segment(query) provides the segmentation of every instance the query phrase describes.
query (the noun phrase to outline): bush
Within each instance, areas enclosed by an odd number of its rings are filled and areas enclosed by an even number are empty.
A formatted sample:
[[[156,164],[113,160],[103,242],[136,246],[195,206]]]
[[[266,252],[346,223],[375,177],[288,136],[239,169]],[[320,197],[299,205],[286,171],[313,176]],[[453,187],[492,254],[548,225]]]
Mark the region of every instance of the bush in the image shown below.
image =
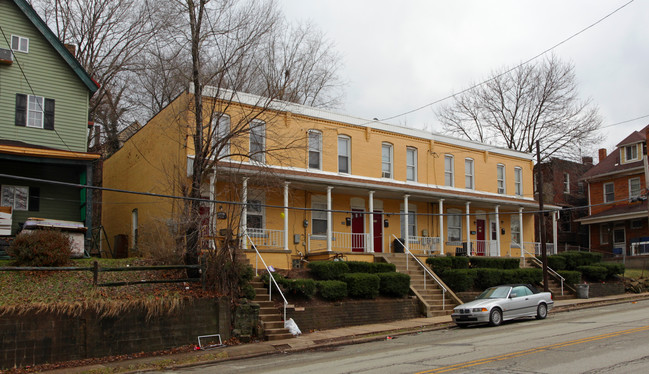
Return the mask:
[[[583,266],[593,265],[601,262],[602,257],[601,253],[590,252],[576,251],[568,251],[557,254],[560,256],[564,257],[566,261],[566,270],[577,270],[578,267]]]
[[[340,279],[342,275],[349,272],[349,267],[347,262],[341,261],[316,261],[308,263],[308,267],[311,273],[316,279],[323,280],[333,280]]]
[[[62,266],[70,263],[71,250],[71,241],[68,236],[59,231],[53,230],[34,230],[34,231],[20,233],[12,242],[6,253],[14,259],[14,264],[18,266],[51,267]]]
[[[342,279],[347,285],[347,289],[349,297],[359,298],[374,299],[379,295],[380,283],[380,277],[374,274],[360,273],[351,273],[342,275]]]
[[[384,273],[379,273],[375,274],[380,278],[380,294],[387,296],[404,297],[409,293],[410,287],[410,276],[406,274],[394,272],[388,272]]]
[[[549,255],[551,256],[547,256],[548,266],[549,267],[556,271],[565,270],[566,268],[566,258],[560,255]],[[542,258],[539,257],[539,260],[542,261]]]
[[[286,279],[283,275],[277,273],[273,273],[273,279],[274,277],[276,283],[282,288],[286,288],[289,281],[290,280]],[[263,283],[268,287],[271,283],[270,277],[268,273],[264,272],[260,277]],[[273,284],[273,288],[272,291],[277,291],[277,287]]]
[[[375,263],[359,261],[348,261],[344,262],[349,266],[349,273],[374,273],[395,272],[397,267],[393,264],[387,263]]]
[[[516,258],[503,258],[483,257],[479,257],[475,256],[470,258],[470,263],[472,268],[480,268],[503,269],[518,269],[520,266],[520,259]]]
[[[608,273],[608,269],[606,267],[597,265],[586,265],[577,267],[577,271],[581,272],[584,278],[590,281],[595,282],[600,282],[606,279]]]
[[[253,286],[249,283],[245,284],[240,287],[240,297],[245,298],[249,300],[254,300],[256,296],[256,292]]]
[[[316,285],[319,295],[326,300],[332,301],[336,301],[345,298],[348,294],[347,289],[347,285],[345,282],[336,280],[325,280],[323,281],[317,281]]]
[[[316,291],[316,282],[312,279],[287,279],[286,285],[283,287],[286,287],[288,293],[298,296],[303,297],[310,299],[315,295]]]
[[[452,269],[468,269],[469,267],[469,257],[463,256],[450,256],[451,261],[452,265],[451,264]]]
[[[391,263],[377,262],[379,263],[373,263],[373,273],[385,273],[396,272],[396,265]]]
[[[463,292],[472,289],[474,286],[474,280],[476,277],[476,269],[452,269],[446,271],[440,275],[444,283],[454,292]]]
[[[607,279],[611,279],[612,278],[616,275],[623,275],[625,271],[625,267],[624,264],[617,263],[605,262],[606,263],[601,263],[597,265],[602,266],[607,269]]]
[[[453,262],[452,257],[448,256],[438,257],[428,257],[426,260],[426,264],[428,264],[432,271],[437,274],[441,274],[447,271],[452,269]]]
[[[475,269],[476,272],[476,276],[474,284],[476,288],[481,289],[486,289],[486,288],[498,285],[502,283],[502,275],[503,271],[502,269],[484,268]]]
[[[558,272],[565,280],[564,282],[568,284],[569,285],[573,285],[581,283],[581,279],[582,275],[581,272],[577,271],[564,270],[562,271],[558,271]]]
[[[543,277],[543,273],[542,269],[534,268],[520,268],[522,269],[505,270],[506,273],[511,272],[515,275],[515,279],[512,283],[531,284],[533,285],[542,283]]]

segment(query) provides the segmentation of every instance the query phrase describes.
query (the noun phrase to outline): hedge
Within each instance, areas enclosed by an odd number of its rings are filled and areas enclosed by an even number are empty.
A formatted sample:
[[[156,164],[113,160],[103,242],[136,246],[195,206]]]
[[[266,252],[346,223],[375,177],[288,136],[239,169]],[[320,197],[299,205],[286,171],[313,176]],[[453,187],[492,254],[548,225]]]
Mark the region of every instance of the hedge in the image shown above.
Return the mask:
[[[566,258],[560,255],[549,255],[551,256],[547,256],[548,266],[549,267],[557,272],[561,270],[565,270],[566,268]],[[542,257],[538,257],[539,260],[542,261]]]
[[[346,263],[349,268],[349,273],[379,273],[396,272],[396,265],[389,263],[375,263],[359,261],[347,261]]]
[[[373,299],[379,295],[380,283],[380,278],[376,274],[358,273],[351,273],[342,275],[342,279],[347,285],[347,290],[350,297],[358,298]]]
[[[623,264],[617,263],[606,262],[598,264],[598,266],[602,266],[606,268],[607,270],[607,279],[611,279],[612,278],[616,275],[623,275],[625,271],[625,265]]]
[[[452,265],[452,269],[468,269],[469,267],[469,257],[463,256],[451,256],[447,258],[451,258]]]
[[[379,273],[375,274],[380,278],[380,294],[387,296],[403,297],[407,295],[410,289],[410,276],[406,274],[394,272],[387,272],[383,273]]]
[[[566,261],[566,270],[577,270],[578,267],[592,265],[600,263],[602,258],[602,254],[593,252],[573,251],[568,251],[557,254],[560,256],[564,257]]]
[[[335,301],[340,300],[348,296],[347,288],[347,284],[345,282],[336,280],[325,280],[323,281],[316,281],[316,285],[319,295],[323,298],[330,301]]]
[[[476,276],[476,269],[450,269],[441,274],[440,275],[443,281],[452,291],[457,292],[463,292],[472,289],[474,284],[474,280]]]
[[[583,277],[589,281],[598,282],[604,281],[607,278],[608,270],[606,267],[597,265],[586,265],[582,266],[578,266],[576,270],[582,273]]]
[[[316,279],[323,280],[333,280],[340,279],[342,275],[349,272],[349,267],[347,262],[341,261],[316,261],[308,263],[308,267],[311,273]]]
[[[581,279],[582,275],[581,272],[577,271],[564,270],[560,271],[556,271],[566,280],[564,282],[568,284],[569,285],[573,285],[581,283]]]
[[[477,268],[479,269],[475,269],[476,273],[476,279],[475,277],[474,287],[480,289],[485,289],[489,287],[495,286],[503,283],[502,280],[503,269],[481,268]]]
[[[316,282],[312,279],[290,279],[286,284],[286,292],[297,296],[304,297],[310,299],[315,295],[316,291]]]
[[[426,264],[428,264],[431,269],[437,274],[441,274],[453,268],[453,263],[452,256],[440,256],[438,257],[428,257],[426,260]]]
[[[504,269],[518,269],[520,266],[520,258],[505,258],[483,257],[470,257],[470,263],[472,268],[481,268]]]

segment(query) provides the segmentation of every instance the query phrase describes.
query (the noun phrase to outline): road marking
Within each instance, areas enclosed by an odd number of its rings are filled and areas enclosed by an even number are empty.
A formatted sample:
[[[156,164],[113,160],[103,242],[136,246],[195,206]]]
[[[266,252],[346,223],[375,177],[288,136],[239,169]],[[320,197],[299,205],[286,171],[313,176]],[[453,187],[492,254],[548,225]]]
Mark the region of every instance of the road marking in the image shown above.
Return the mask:
[[[502,355],[465,362],[416,373],[417,374],[422,374],[443,373],[460,369],[468,368],[493,362],[516,358],[527,355],[570,346],[605,339],[611,338],[623,335],[641,332],[649,330],[649,325],[641,327],[588,337],[529,349],[510,353]]]

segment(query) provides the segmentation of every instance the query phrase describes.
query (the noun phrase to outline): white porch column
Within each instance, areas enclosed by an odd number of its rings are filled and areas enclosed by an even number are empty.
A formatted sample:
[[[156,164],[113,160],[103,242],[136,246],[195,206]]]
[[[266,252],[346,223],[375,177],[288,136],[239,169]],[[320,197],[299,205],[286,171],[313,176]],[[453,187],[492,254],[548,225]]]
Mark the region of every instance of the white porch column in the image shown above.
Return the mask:
[[[498,256],[500,256],[502,252],[501,247],[501,239],[500,241],[501,235],[500,221],[499,214],[499,205],[496,205],[495,208],[496,228],[496,245],[498,249]]]
[[[558,244],[557,239],[558,241],[557,228],[557,222],[560,211],[554,211],[552,215],[553,221],[553,240],[554,248],[552,253],[557,255],[558,248]]]
[[[332,206],[331,189],[332,191],[333,187],[329,186],[327,188],[327,251],[331,251],[332,249],[332,211],[331,213]]]
[[[466,202],[466,216],[465,220],[466,224],[466,230],[467,252],[467,256],[470,256],[472,252],[471,244],[470,229],[470,202]]]
[[[241,228],[240,230],[243,235],[247,234],[247,185],[248,179],[247,177],[243,179],[242,188],[242,205],[241,220],[240,224]],[[247,239],[246,237],[243,237],[242,247],[244,250],[248,248]]]
[[[370,237],[369,241],[369,245],[367,246],[368,250],[371,254],[375,252],[374,245],[374,212],[373,214],[374,207],[373,196],[375,192],[376,191],[369,191],[369,237]]]
[[[440,199],[439,202],[439,227],[440,249],[440,254],[443,255],[445,246],[444,243],[444,226],[443,209],[443,205],[444,199]]]
[[[521,257],[524,257],[524,237],[523,233],[524,231],[523,220],[523,216],[522,211],[523,213],[523,209],[521,206],[519,209],[519,223],[520,239],[521,253]]]
[[[408,205],[408,201],[409,195],[405,193],[404,198],[404,227],[405,231],[404,240],[404,247],[408,248],[409,242],[409,228]]]
[[[209,241],[209,245],[211,249],[215,249],[215,245],[214,238],[216,234],[216,221],[215,217],[216,213],[215,204],[215,189],[216,177],[214,171],[210,176],[210,186],[209,197],[210,201],[209,210],[209,235],[211,238]]]
[[[288,215],[289,193],[289,186],[290,182],[284,182],[284,208],[283,212],[284,224],[284,250],[289,251],[289,231],[288,233],[289,228]]]

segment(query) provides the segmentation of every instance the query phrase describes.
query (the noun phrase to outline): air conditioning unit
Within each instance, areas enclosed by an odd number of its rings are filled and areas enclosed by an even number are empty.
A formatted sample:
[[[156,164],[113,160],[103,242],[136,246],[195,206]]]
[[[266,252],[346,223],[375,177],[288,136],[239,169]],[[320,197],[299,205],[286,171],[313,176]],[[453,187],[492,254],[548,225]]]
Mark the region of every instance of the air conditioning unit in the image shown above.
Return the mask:
[[[10,49],[0,48],[0,64],[4,64],[9,65],[13,63],[13,53]]]

